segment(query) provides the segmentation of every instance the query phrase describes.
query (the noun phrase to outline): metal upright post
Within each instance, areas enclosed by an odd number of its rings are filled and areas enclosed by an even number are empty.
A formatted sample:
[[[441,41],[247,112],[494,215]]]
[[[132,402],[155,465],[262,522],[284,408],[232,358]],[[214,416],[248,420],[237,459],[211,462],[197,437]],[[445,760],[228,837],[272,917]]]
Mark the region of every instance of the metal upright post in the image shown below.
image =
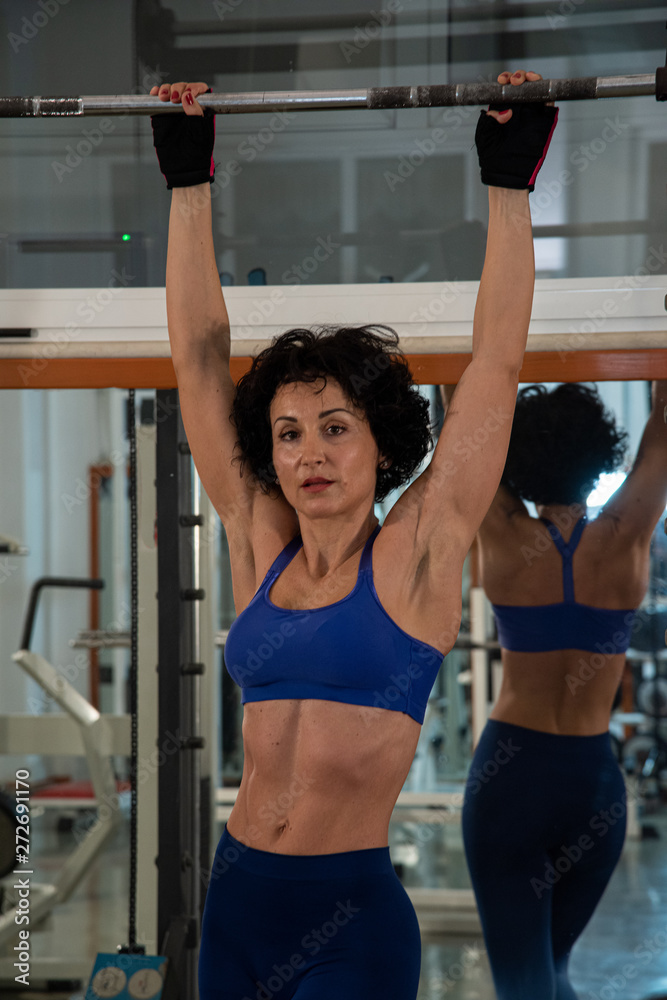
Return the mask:
[[[200,801],[198,752],[204,744],[199,731],[199,678],[204,666],[198,662],[198,615],[194,610],[204,595],[198,586],[196,548],[188,531],[199,524],[198,513],[192,514],[192,465],[181,421],[177,390],[159,390],[156,399],[157,446],[156,482],[157,486],[159,673],[159,757],[158,938],[161,952],[170,958],[170,970],[162,1000],[197,1000],[197,948],[199,939]]]

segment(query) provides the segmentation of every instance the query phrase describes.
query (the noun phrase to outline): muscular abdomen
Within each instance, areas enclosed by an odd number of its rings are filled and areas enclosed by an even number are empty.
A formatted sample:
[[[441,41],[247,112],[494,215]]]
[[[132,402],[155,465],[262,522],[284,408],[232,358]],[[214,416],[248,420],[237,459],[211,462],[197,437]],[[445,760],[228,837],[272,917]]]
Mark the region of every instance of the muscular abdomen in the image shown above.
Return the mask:
[[[388,824],[393,807],[412,763],[420,731],[420,724],[404,713],[313,699],[309,700],[278,700],[248,704],[244,708],[244,770],[240,790],[228,825],[230,834],[240,841],[260,850],[299,854],[332,853],[387,845]]]

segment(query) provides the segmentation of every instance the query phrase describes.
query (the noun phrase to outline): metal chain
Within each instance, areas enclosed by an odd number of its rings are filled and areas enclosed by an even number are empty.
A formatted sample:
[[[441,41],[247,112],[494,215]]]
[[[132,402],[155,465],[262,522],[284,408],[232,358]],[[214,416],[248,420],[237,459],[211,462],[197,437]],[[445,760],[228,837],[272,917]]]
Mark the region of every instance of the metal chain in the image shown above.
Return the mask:
[[[130,833],[129,936],[129,949],[134,951],[136,944],[136,900],[137,878],[137,782],[138,760],[138,563],[137,536],[137,456],[135,390],[130,388],[128,399],[129,471],[130,529],[130,578],[131,582],[130,661],[131,760],[130,769],[131,793]]]

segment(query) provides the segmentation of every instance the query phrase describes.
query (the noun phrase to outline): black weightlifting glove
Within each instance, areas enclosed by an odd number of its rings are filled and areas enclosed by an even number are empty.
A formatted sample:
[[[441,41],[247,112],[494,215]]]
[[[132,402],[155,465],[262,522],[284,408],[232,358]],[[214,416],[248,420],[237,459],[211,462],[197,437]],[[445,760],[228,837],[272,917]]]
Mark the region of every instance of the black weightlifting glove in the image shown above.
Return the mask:
[[[213,183],[214,177],[213,151],[215,138],[215,113],[208,109],[204,109],[204,117],[177,113],[157,114],[151,117],[153,132],[153,142],[158,158],[161,170],[167,182],[167,189],[191,186],[207,182]]]
[[[512,117],[502,124],[482,110],[477,126],[475,138],[481,171],[482,182],[487,185],[533,191],[535,180],[545,158],[558,117],[558,109],[540,103],[512,103]],[[507,109],[507,104],[491,104],[489,110],[501,111]]]

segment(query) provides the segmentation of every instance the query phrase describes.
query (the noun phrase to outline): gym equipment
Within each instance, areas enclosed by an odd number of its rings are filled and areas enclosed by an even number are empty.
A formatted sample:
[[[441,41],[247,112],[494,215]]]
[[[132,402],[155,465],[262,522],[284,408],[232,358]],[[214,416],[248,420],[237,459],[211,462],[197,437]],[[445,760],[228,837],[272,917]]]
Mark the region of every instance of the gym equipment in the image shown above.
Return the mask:
[[[546,80],[525,83],[520,87],[482,82],[478,83],[417,86],[378,87],[356,90],[289,91],[204,94],[197,99],[202,106],[221,114],[353,109],[375,110],[442,107],[485,104],[585,100],[595,100],[604,98],[655,95],[657,100],[667,100],[665,73],[662,66],[655,74]],[[182,113],[181,105],[172,105],[155,97],[140,95],[117,95],[113,96],[46,97],[0,96],[0,117],[54,117],[171,113]]]
[[[657,677],[653,679],[643,681],[639,686],[636,693],[636,699],[639,710],[648,716],[655,717],[663,717],[667,716],[667,679],[663,677]]]
[[[117,996],[119,1000],[141,997],[161,1000],[170,963],[164,955],[145,956],[145,945],[138,942],[136,925],[138,830],[137,803],[138,743],[138,543],[136,400],[134,389],[129,389],[127,404],[127,422],[129,442],[130,559],[131,594],[129,695],[130,699],[131,731],[130,774],[131,779],[130,798],[130,839],[128,944],[118,947],[117,954],[98,953],[86,994],[86,1000],[96,1000],[101,996]],[[176,995],[172,984],[171,995]]]
[[[163,990],[167,969],[167,960],[162,956],[149,956],[141,954],[111,953],[99,953],[96,960],[85,996],[85,1000],[100,1000],[100,998],[113,998],[113,1000],[135,1000],[140,997],[149,1000],[160,1000],[164,997]]]
[[[38,924],[56,905],[69,897],[116,828],[121,816],[117,788],[110,757],[116,753],[125,753],[125,733],[123,727],[112,725],[109,717],[105,718],[49,663],[29,647],[40,594],[46,586],[102,589],[103,580],[49,577],[37,580],[32,589],[23,632],[22,648],[11,658],[23,669],[53,698],[77,725],[88,764],[98,812],[96,820],[49,884],[31,884],[30,926]],[[15,919],[19,903],[11,888],[5,894],[6,904],[0,917],[0,946],[13,940],[17,930]],[[29,733],[25,733],[32,745],[31,753],[36,751],[35,734],[42,728],[53,727],[54,718],[46,716],[38,719],[46,722],[46,727],[39,726],[34,718],[29,719]],[[19,726],[15,723],[11,726],[16,750],[16,737],[21,735]],[[1,724],[12,717],[0,718]],[[37,962],[33,973],[38,974]],[[49,748],[53,752],[53,742]]]
[[[0,554],[25,555],[29,554],[29,551],[27,547],[23,546],[15,539],[0,534]]]

